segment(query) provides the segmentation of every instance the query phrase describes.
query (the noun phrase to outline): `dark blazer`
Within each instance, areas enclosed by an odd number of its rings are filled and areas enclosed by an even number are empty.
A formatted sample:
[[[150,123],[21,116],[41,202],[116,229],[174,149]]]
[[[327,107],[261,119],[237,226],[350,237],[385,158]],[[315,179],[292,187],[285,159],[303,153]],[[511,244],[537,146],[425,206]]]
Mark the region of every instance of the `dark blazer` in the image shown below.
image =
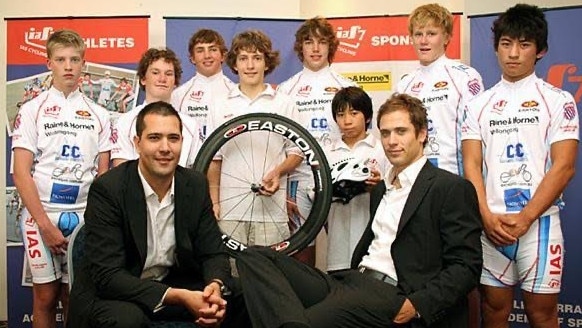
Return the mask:
[[[85,247],[85,257],[80,269],[76,271],[70,301],[68,327],[87,327],[94,302],[101,300],[117,300],[135,303],[147,313],[151,313],[158,304],[169,286],[159,282],[140,279],[147,255],[147,210],[143,188],[137,169],[138,161],[129,161],[118,166],[95,180],[90,187],[85,215],[86,232]],[[216,278],[226,282],[230,281],[230,266],[212,210],[211,201],[209,197],[207,180],[202,174],[179,167],[175,173],[174,197],[175,207],[174,217],[176,244],[175,255],[176,265],[171,271],[185,274],[190,279],[204,283]]]
[[[401,216],[395,240],[390,251],[393,258],[398,278],[398,287],[413,304],[421,316],[421,320],[412,320],[408,327],[449,327],[460,328],[468,326],[468,311],[467,294],[478,284],[482,267],[481,230],[481,222],[476,193],[472,184],[463,178],[432,166],[428,160],[421,170],[410,192]],[[356,269],[366,253],[374,237],[371,225],[377,209],[386,191],[385,183],[379,183],[371,193],[371,219],[354,252],[351,267]]]

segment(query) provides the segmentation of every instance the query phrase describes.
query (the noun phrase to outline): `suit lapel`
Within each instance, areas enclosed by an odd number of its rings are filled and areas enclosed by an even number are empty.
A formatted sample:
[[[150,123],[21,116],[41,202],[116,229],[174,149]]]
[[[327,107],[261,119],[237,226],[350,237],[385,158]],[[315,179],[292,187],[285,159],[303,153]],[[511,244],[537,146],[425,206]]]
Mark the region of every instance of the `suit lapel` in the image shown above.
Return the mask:
[[[145,263],[147,251],[147,209],[144,190],[138,172],[138,161],[130,162],[128,169],[128,189],[126,192],[127,197],[125,207],[128,211],[128,215],[131,232],[139,253],[140,258],[140,262],[143,266]]]
[[[372,191],[370,195],[370,215],[371,213],[370,219],[368,225],[371,226],[371,222],[372,222],[375,215],[378,207],[383,197],[386,192],[386,184],[384,180],[382,180],[379,185],[374,189]]]
[[[428,160],[421,170],[411,189],[410,193],[405,204],[399,223],[398,228],[397,235],[401,232],[403,228],[411,218],[420,204],[427,192],[430,186],[432,185],[435,174],[435,169]]]

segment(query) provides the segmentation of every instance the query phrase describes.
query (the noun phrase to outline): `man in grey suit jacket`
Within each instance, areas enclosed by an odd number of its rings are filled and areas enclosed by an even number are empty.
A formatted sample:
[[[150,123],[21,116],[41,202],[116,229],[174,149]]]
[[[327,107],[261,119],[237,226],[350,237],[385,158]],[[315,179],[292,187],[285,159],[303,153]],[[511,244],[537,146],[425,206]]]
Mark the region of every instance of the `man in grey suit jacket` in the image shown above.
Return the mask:
[[[320,328],[347,327],[467,327],[467,293],[478,284],[482,263],[480,238],[481,228],[476,194],[472,185],[462,178],[432,166],[423,153],[427,138],[427,112],[419,99],[403,94],[395,94],[381,106],[378,115],[378,125],[385,154],[393,166],[384,183],[379,183],[371,193],[371,220],[353,255],[352,269],[328,276],[317,270],[265,249],[253,248],[242,254],[237,261],[249,313],[255,327],[315,327]]]
[[[146,327],[150,321],[163,320],[188,321],[211,327],[217,326],[232,313],[230,301],[228,311],[222,293],[232,282],[229,263],[213,213],[206,180],[203,175],[178,166],[182,141],[182,125],[179,115],[169,103],[155,102],[146,106],[138,115],[136,125],[137,135],[134,142],[140,156],[138,160],[124,163],[95,180],[90,189],[85,217],[86,227],[85,256],[73,284],[68,322],[68,327]]]

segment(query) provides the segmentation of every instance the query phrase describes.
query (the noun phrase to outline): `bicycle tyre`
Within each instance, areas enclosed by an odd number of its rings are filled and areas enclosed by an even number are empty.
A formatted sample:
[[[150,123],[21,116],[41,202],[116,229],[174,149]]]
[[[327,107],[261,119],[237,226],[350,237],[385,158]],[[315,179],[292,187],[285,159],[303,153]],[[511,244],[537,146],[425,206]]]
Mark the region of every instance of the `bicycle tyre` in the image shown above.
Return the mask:
[[[311,168],[313,174],[314,190],[313,204],[310,212],[303,225],[288,238],[269,246],[277,251],[290,255],[304,248],[315,238],[327,220],[332,197],[331,178],[330,169],[323,151],[314,137],[300,125],[291,119],[272,113],[252,113],[239,116],[224,123],[209,135],[203,144],[196,158],[193,169],[206,175],[211,162],[224,144],[241,134],[256,131],[265,131],[279,135],[292,142],[303,152],[305,159]],[[228,250],[232,253],[236,253],[247,248],[248,246],[223,232],[222,239]]]

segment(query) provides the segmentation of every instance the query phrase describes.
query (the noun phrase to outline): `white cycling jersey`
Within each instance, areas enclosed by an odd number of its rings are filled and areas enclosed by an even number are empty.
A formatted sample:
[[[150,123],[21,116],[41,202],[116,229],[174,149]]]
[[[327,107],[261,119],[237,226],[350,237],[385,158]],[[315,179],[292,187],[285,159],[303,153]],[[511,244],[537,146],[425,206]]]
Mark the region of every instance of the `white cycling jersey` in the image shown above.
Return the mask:
[[[34,155],[33,161],[32,176],[35,182],[41,202],[46,212],[50,212],[84,210],[89,187],[97,173],[97,157],[99,153],[106,152],[111,149],[110,138],[111,130],[108,112],[77,90],[73,91],[66,99],[63,93],[53,87],[23,105],[15,120],[15,128],[12,138],[12,149],[21,148],[31,151]]]
[[[350,200],[348,204],[343,204],[339,202],[332,203],[329,211],[328,220],[327,271],[341,270],[349,268],[352,255],[369,221],[370,217],[369,205],[370,199],[368,192],[356,196]],[[362,163],[368,160],[368,167],[379,170],[383,178],[386,174],[391,166],[385,155],[381,142],[370,133],[366,138],[358,142],[350,149],[341,139],[337,139],[324,149],[328,162],[331,167],[347,158],[353,158],[360,159]]]
[[[316,72],[305,67],[299,72],[286,81],[280,84],[277,90],[290,96],[295,103],[298,110],[298,123],[304,127],[318,142],[322,148],[329,146],[334,139],[341,139],[341,133],[337,124],[333,118],[331,106],[332,100],[338,90],[345,87],[357,86],[357,84],[337,73],[328,66]],[[288,178],[292,181],[289,198],[296,203],[303,218],[292,218],[296,225],[293,230],[303,224],[304,219],[309,213],[311,209],[311,202],[309,194],[310,186],[313,181],[311,168],[306,163],[302,163]]]
[[[481,140],[483,147],[483,166],[486,170],[484,174],[488,206],[493,213],[519,212],[529,201],[535,193],[540,183],[551,166],[550,150],[553,143],[569,139],[579,139],[579,124],[576,103],[570,94],[547,83],[533,74],[515,83],[503,80],[468,104],[462,130],[462,140]],[[551,215],[559,212],[558,203],[551,207],[542,215]]]
[[[473,68],[443,56],[427,66],[421,66],[413,72],[403,77],[397,86],[397,92],[411,95],[420,99],[427,108],[429,121],[428,130],[428,142],[425,148],[425,154],[430,162],[437,167],[444,169],[455,174],[462,175],[462,159],[460,143],[460,130],[465,104],[484,90],[481,75]]]
[[[266,174],[286,159],[287,154],[292,153],[301,154],[297,148],[289,144],[283,137],[264,131],[256,131],[248,133],[244,133],[234,138],[222,147],[216,159],[222,159],[220,190],[220,206],[221,220],[231,220],[265,222],[286,222],[288,218],[286,212],[281,210],[286,208],[285,192],[277,192],[272,197],[261,196],[266,199],[261,202],[256,202],[254,207],[251,206],[252,197],[241,199],[240,195],[250,188],[250,182],[260,183],[263,176],[260,174]],[[210,133],[222,124],[239,116],[250,113],[271,113],[280,115],[296,121],[296,109],[291,99],[284,94],[276,92],[270,85],[266,84],[266,89],[253,100],[246,97],[236,86],[230,93],[226,99],[219,100],[215,105],[221,111],[210,111],[208,118],[208,132]],[[282,189],[286,187],[286,179],[281,176],[280,185]],[[253,182],[248,180],[249,172],[253,172],[261,176],[252,176]]]
[[[113,147],[111,151],[111,159],[116,159],[131,160],[138,159],[139,155],[135,149],[133,141],[136,134],[136,122],[138,114],[147,104],[145,103],[130,111],[121,115],[114,125],[112,136],[113,143]],[[179,161],[179,165],[188,168],[192,167],[202,143],[201,134],[198,124],[194,119],[183,113],[179,113],[182,123],[182,130],[183,140],[182,149]]]
[[[336,92],[343,88],[350,86],[357,86],[357,84],[337,73],[329,67],[327,67],[315,72],[306,68],[278,86],[277,91],[289,95],[295,103],[298,111],[298,123],[310,132],[318,141],[322,147],[327,144],[329,145],[333,138],[341,137],[339,128],[333,118],[331,107],[331,103]]]
[[[198,73],[188,81],[173,91],[171,103],[178,111],[184,113],[193,118],[198,122],[204,138],[207,137],[207,117],[213,103],[220,98],[226,98],[230,91],[235,88],[235,84],[221,71],[210,78]]]

